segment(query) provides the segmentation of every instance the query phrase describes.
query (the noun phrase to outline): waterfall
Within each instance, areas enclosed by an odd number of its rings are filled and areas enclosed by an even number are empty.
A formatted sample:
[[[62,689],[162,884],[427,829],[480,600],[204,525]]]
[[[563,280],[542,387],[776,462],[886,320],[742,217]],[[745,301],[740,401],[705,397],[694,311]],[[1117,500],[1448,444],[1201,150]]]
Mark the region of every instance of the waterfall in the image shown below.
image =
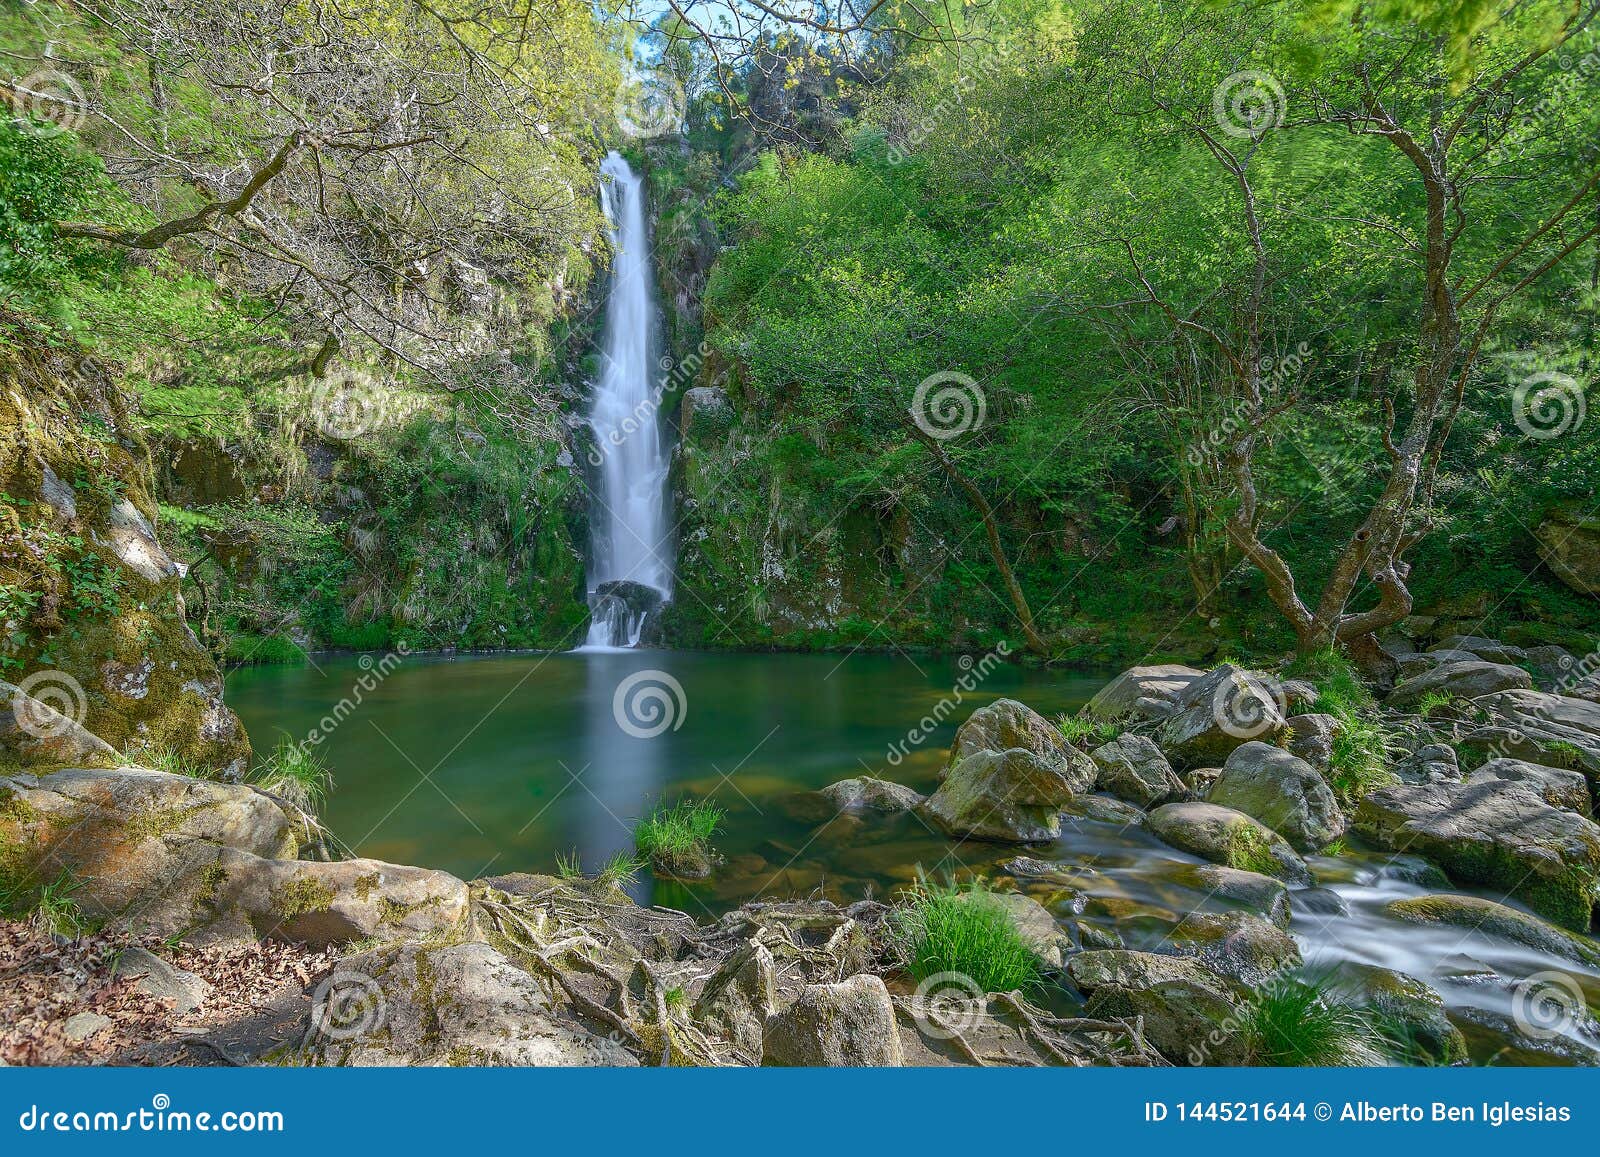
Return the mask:
[[[669,465],[657,414],[663,386],[656,379],[658,345],[655,297],[641,181],[621,156],[612,151],[602,163],[600,192],[613,256],[600,379],[595,390],[590,418],[599,466],[588,583],[591,621],[585,647],[631,647],[639,643],[648,616],[670,597],[673,578],[667,518],[667,482]]]

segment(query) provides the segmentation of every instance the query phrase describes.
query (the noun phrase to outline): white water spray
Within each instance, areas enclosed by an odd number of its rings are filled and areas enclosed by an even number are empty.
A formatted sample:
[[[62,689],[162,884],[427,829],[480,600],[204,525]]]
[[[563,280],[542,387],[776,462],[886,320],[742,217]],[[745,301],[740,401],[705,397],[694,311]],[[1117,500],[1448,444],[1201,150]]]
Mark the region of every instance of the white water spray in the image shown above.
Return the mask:
[[[613,256],[610,291],[606,309],[603,366],[590,417],[600,461],[599,487],[593,525],[589,588],[592,619],[585,647],[626,647],[638,645],[648,613],[671,596],[673,573],[667,522],[666,492],[669,464],[658,421],[661,387],[657,380],[657,337],[656,310],[641,180],[622,157],[612,151],[601,165],[601,194]],[[647,592],[611,585],[640,584]]]

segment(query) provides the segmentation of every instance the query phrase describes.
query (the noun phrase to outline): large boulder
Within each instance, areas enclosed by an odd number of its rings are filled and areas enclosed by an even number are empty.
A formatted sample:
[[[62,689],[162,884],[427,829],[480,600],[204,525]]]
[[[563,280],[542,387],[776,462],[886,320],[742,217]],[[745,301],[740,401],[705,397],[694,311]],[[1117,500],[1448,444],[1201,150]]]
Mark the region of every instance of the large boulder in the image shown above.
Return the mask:
[[[1528,690],[1515,689],[1482,696],[1474,704],[1487,715],[1487,723],[1462,737],[1462,748],[1495,756],[1508,756],[1536,763],[1548,763],[1542,756],[1558,745],[1567,750],[1592,781],[1600,782],[1600,702]]]
[[[1600,827],[1575,812],[1554,807],[1529,783],[1493,779],[1467,784],[1396,785],[1371,792],[1361,801],[1354,822],[1358,832],[1387,850],[1419,854],[1443,867],[1456,880],[1503,890],[1566,927],[1586,932],[1600,894]]]
[[[1446,650],[1442,651],[1415,652],[1396,657],[1400,680],[1408,680],[1447,663],[1480,661],[1481,657],[1469,651]]]
[[[959,837],[1018,843],[1041,842],[1055,839],[1061,834],[1061,810],[1072,801],[1083,780],[1021,748],[1000,752],[980,752],[967,757],[952,770],[936,792],[923,803],[921,812],[949,834]],[[1092,775],[1094,765],[1080,755]]]
[[[1281,928],[1287,928],[1292,920],[1288,890],[1283,881],[1272,876],[1210,863],[1181,865],[1170,873],[1175,882],[1204,894],[1207,900],[1262,916]]]
[[[1416,1055],[1410,1059],[1436,1065],[1452,1065],[1467,1059],[1467,1046],[1463,1033],[1450,1021],[1442,995],[1422,981],[1397,971],[1353,961],[1341,962],[1334,975],[1356,1005],[1374,1012],[1387,1024],[1399,1028]]]
[[[294,856],[301,828],[277,802],[252,787],[214,782],[147,769],[68,769],[42,774],[17,774],[0,780],[0,889],[34,888],[66,875],[76,883],[72,898],[90,919],[164,936],[189,930],[218,882],[220,857],[226,849],[270,859]]]
[[[1402,683],[1390,694],[1387,703],[1391,708],[1404,711],[1414,709],[1430,694],[1442,694],[1461,699],[1469,699],[1511,689],[1532,689],[1532,676],[1525,670],[1519,667],[1473,659],[1445,662]]]
[[[1220,762],[1242,744],[1251,740],[1275,741],[1287,735],[1287,697],[1280,682],[1271,676],[1225,664],[1189,684],[1179,695],[1179,710],[1163,721],[1156,737],[1165,751],[1179,763],[1190,766]]]
[[[794,1001],[768,1019],[762,1049],[763,1066],[836,1067],[879,1067],[903,1065],[905,1060],[889,992],[881,979],[869,974],[859,974],[839,983],[806,985]]]
[[[1320,773],[1327,774],[1331,769],[1334,740],[1343,728],[1343,722],[1334,715],[1320,713],[1310,713],[1291,716],[1288,720],[1290,735],[1288,751],[1304,760]]]
[[[464,926],[471,904],[466,883],[443,872],[364,859],[330,862],[271,860],[226,848],[218,858],[207,905],[213,916],[189,937],[199,943],[265,937],[321,948],[358,941],[389,942],[443,935]]]
[[[1535,685],[1538,690],[1570,694],[1572,684],[1582,676],[1579,658],[1563,647],[1545,644],[1530,646],[1526,653],[1526,662],[1534,677]]]
[[[1533,532],[1541,557],[1552,572],[1563,582],[1574,590],[1587,594],[1600,596],[1600,516],[1575,507],[1553,509]]]
[[[1205,672],[1175,663],[1134,667],[1124,672],[1099,691],[1084,709],[1087,714],[1101,719],[1118,720],[1132,716],[1153,719],[1165,717],[1177,711],[1181,693]]]
[[[958,730],[948,757],[944,774],[949,774],[965,760],[973,755],[1021,750],[1029,753],[1045,764],[1059,768],[1074,781],[1074,790],[1088,790],[1094,782],[1094,770],[1084,757],[1065,737],[1059,728],[1020,702],[1003,698],[974,711]]]
[[[693,1008],[694,1019],[732,1042],[742,1055],[752,1063],[759,1061],[762,1053],[766,1022],[777,1010],[778,1003],[774,957],[765,944],[753,939],[728,957],[707,982]]]
[[[1294,885],[1309,885],[1313,879],[1304,861],[1282,837],[1243,812],[1207,802],[1166,804],[1152,811],[1148,818],[1149,827],[1160,839],[1181,850],[1223,866],[1272,876]]]
[[[1462,777],[1457,754],[1453,748],[1445,744],[1424,743],[1395,763],[1393,770],[1398,782],[1409,784],[1423,784],[1437,782],[1458,783]]]
[[[1385,905],[1384,912],[1389,916],[1408,923],[1451,927],[1508,940],[1540,952],[1592,967],[1600,967],[1600,946],[1586,937],[1576,936],[1537,917],[1505,904],[1476,896],[1442,893],[1394,900]]]
[[[1096,788],[1144,808],[1186,796],[1187,789],[1156,744],[1142,735],[1127,733],[1089,753],[1097,769]]]
[[[1509,758],[1500,758],[1489,761],[1467,778],[1467,783],[1472,784],[1494,781],[1526,783],[1536,791],[1552,806],[1570,809],[1588,818],[1594,818],[1588,782],[1582,773],[1573,770],[1540,765]]]
[[[1008,842],[1033,842],[1053,839],[1060,834],[1060,811],[1078,793],[1091,789],[1097,775],[1094,763],[1067,741],[1058,729],[1019,702],[1002,699],[973,713],[958,731],[941,787],[920,807],[923,813],[952,835]]]
[[[1487,662],[1503,665],[1517,665],[1527,660],[1529,654],[1523,648],[1484,637],[1456,634],[1445,637],[1428,650],[1433,652],[1450,651],[1467,652]]]
[[[1259,987],[1284,969],[1299,966],[1302,962],[1300,950],[1292,937],[1279,926],[1250,912],[1232,911],[1224,913],[1196,912],[1186,916],[1168,933],[1168,943],[1178,954],[1196,956],[1216,972],[1248,987]]]
[[[1210,803],[1244,812],[1281,834],[1297,848],[1307,852],[1316,851],[1342,835],[1347,825],[1332,792],[1320,774],[1308,763],[1280,747],[1252,740],[1236,749],[1225,762],[1222,774],[1206,798]]]
[[[1239,1005],[1243,995],[1234,983],[1195,958],[1113,949],[1081,952],[1068,961],[1068,972],[1075,985],[1088,996],[1086,1012],[1095,1017],[1142,1017],[1145,1036],[1154,1047],[1175,1064],[1241,1065],[1249,1062],[1249,1043],[1238,1027]]]
[[[290,1057],[295,1063],[360,1066],[631,1066],[639,1062],[622,1044],[589,1028],[566,1003],[557,1003],[550,991],[488,944],[473,942],[442,946],[410,944],[378,948],[340,960],[337,970],[316,989],[307,1032]]]

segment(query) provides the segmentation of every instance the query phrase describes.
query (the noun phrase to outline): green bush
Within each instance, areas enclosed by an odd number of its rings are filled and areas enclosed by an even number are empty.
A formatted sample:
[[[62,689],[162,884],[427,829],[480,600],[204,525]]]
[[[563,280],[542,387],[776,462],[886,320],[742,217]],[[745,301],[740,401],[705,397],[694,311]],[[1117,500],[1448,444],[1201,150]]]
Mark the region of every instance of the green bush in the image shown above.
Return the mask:
[[[892,916],[892,928],[905,954],[907,970],[919,981],[943,973],[957,973],[968,978],[984,992],[1033,991],[1041,985],[1041,963],[1037,954],[1019,933],[1008,912],[989,890],[977,881],[965,888],[935,885],[924,879],[908,892],[905,903]]]

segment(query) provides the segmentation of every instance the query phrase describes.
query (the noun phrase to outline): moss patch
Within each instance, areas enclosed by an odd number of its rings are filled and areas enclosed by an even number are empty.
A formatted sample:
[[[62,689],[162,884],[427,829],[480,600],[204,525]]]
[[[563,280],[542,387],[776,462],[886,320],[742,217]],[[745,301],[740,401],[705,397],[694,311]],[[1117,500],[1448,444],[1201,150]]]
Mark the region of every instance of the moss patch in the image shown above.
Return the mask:
[[[285,921],[300,915],[329,910],[336,897],[332,889],[321,882],[309,877],[299,877],[275,892],[272,899],[273,910]]]

